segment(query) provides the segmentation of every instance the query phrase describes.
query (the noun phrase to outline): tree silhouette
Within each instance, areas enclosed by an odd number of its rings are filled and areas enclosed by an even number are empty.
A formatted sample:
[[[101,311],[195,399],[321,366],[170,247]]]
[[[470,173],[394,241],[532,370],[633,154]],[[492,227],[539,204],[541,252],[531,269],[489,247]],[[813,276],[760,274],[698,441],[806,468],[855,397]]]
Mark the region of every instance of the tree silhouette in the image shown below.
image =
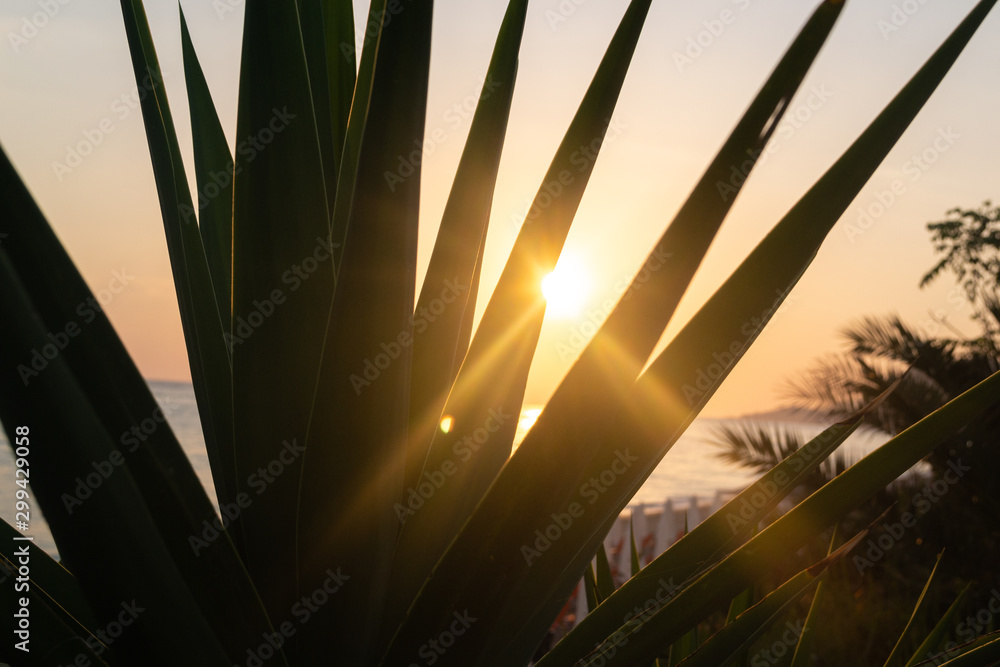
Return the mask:
[[[996,347],[996,339],[1000,329],[997,325],[1000,320],[1000,303],[997,290],[1000,286],[1000,206],[995,206],[987,199],[979,209],[951,209],[946,220],[927,224],[936,252],[944,255],[932,269],[922,278],[920,286],[924,287],[936,279],[946,269],[953,273],[960,286],[964,288],[966,297],[975,309],[976,317],[983,327],[984,337]]]

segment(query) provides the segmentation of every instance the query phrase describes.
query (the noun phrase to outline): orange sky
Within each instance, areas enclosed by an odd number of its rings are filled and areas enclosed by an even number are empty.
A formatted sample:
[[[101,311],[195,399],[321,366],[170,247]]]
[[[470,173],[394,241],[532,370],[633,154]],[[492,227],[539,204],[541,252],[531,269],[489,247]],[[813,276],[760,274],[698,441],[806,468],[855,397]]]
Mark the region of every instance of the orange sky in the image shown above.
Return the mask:
[[[37,0],[5,0],[0,15],[0,140],[95,291],[107,286],[117,271],[129,277],[127,286],[106,308],[145,376],[157,379],[186,379],[188,372],[146,145],[117,0],[99,0],[64,4],[34,33],[24,26],[40,11]],[[998,194],[998,89],[1000,19],[994,11],[929,104],[837,226],[789,301],[705,411],[712,416],[732,415],[778,407],[781,383],[821,355],[838,350],[837,331],[858,316],[896,311],[920,327],[934,311],[969,331],[966,309],[956,306],[947,279],[927,290],[917,290],[918,280],[934,260],[924,225],[954,206],[972,207]],[[589,272],[591,314],[615,293],[615,284],[632,276],[815,3],[798,0],[711,0],[697,3],[654,3],[614,118],[614,139],[605,145],[566,247]],[[870,121],[973,5],[971,0],[931,3],[853,0],[776,134],[773,152],[752,176],[668,332],[668,338]],[[514,240],[520,220],[624,10],[625,0],[539,0],[530,5],[507,143],[501,166],[483,273],[484,295],[492,289]],[[438,0],[427,130],[445,138],[425,155],[420,264],[423,271],[469,123],[464,101],[479,91],[505,4],[496,0],[467,3]],[[242,0],[182,2],[225,128],[234,134]],[[146,1],[182,145],[190,155],[176,3]],[[544,402],[571,361],[566,353],[588,329],[584,320],[552,319],[544,328],[529,386],[528,402]],[[78,166],[66,171],[67,149],[84,141],[94,145]],[[913,160],[927,151],[933,165]]]

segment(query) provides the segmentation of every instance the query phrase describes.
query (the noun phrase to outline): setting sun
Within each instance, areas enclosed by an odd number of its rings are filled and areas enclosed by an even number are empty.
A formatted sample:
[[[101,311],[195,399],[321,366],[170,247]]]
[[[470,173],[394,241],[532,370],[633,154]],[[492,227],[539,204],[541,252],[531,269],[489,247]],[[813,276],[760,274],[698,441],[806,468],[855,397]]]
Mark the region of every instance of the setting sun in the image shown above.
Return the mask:
[[[555,270],[544,277],[541,282],[541,290],[547,302],[547,312],[555,317],[570,318],[579,316],[585,303],[589,291],[590,283],[587,271],[579,260],[572,256],[563,256],[557,264]]]

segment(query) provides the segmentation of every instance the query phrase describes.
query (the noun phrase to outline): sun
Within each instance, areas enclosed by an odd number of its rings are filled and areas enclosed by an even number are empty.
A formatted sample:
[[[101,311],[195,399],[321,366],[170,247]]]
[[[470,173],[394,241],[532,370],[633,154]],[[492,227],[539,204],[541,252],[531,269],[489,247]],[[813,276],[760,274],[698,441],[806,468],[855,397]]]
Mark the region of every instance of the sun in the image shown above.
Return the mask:
[[[554,270],[543,278],[541,282],[541,289],[547,303],[547,313],[553,316],[563,318],[577,318],[581,313],[589,292],[590,284],[588,273],[581,262],[574,256],[563,255],[559,260]]]

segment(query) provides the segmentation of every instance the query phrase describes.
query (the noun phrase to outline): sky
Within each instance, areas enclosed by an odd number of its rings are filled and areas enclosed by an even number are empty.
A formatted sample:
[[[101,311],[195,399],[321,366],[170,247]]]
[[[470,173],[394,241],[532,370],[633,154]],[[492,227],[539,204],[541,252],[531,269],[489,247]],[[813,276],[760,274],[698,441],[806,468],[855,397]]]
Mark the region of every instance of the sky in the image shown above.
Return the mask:
[[[143,374],[150,379],[190,379],[149,158],[118,2],[113,0],[5,0],[0,7],[0,141],[105,309]],[[688,2],[654,0],[613,118],[613,122],[564,251],[587,289],[580,314],[550,313],[541,336],[525,400],[543,404],[569,366],[621,281],[631,278],[816,4],[813,0],[711,0]],[[702,414],[718,418],[774,409],[786,403],[783,386],[819,358],[845,349],[839,331],[862,316],[897,313],[918,329],[933,335],[941,316],[965,332],[975,331],[949,277],[922,291],[917,283],[935,259],[925,226],[956,206],[972,207],[999,195],[1000,99],[1000,10],[994,10],[930,101],[831,233],[805,277]],[[768,231],[843,152],[976,3],[971,0],[850,0],[772,142],[770,153],[752,174],[663,338],[663,346]],[[531,0],[527,19],[507,139],[502,158],[483,268],[480,314],[511,249],[523,216],[628,3],[623,0]],[[478,95],[506,4],[500,0],[437,0],[425,137],[445,137],[425,148],[418,271],[423,274],[470,122],[472,98]],[[185,14],[224,127],[234,143],[243,0],[183,0]],[[172,0],[145,1],[188,171],[193,176],[177,4]],[[362,21],[366,7],[356,2],[356,19]]]

